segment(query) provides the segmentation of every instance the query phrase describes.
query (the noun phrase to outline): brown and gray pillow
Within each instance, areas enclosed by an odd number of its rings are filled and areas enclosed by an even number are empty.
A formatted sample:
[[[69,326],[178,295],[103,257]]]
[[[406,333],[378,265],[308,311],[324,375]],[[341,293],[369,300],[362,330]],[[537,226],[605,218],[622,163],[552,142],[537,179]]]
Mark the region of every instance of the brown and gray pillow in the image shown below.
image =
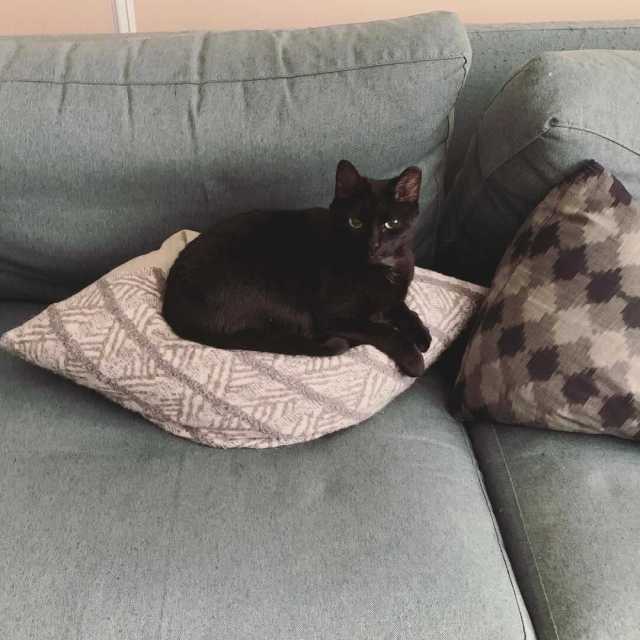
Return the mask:
[[[550,192],[519,231],[498,268],[492,287],[481,309],[459,373],[455,393],[457,408],[462,417],[563,430],[607,434],[640,440],[640,209],[622,184],[594,161],[589,161],[577,174]]]

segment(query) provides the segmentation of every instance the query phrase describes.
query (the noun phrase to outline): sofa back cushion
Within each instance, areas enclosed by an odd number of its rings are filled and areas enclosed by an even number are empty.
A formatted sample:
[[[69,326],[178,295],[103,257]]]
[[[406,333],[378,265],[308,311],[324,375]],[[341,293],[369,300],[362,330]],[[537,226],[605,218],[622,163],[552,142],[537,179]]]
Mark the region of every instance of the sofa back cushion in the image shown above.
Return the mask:
[[[455,115],[455,130],[448,150],[447,165],[447,175],[449,180],[454,178],[462,163],[471,139],[481,117],[496,95],[512,75],[530,60],[546,52],[581,50],[640,50],[640,20],[621,22],[612,21],[596,22],[509,24],[484,24],[466,25],[473,54],[473,64],[456,106]]]
[[[635,198],[640,197],[640,119],[637,114],[640,101],[640,51],[570,51],[544,54],[532,60],[514,75],[495,98],[485,113],[470,144],[464,163],[449,193],[439,232],[437,270],[481,284],[489,284],[500,260],[519,227],[551,188],[575,172],[585,159],[594,158],[606,166],[620,179]]]
[[[50,301],[63,298],[123,261],[153,248],[172,232],[187,227],[202,231],[218,218],[254,208],[301,208],[328,204],[332,196],[334,170],[339,159],[349,158],[369,177],[386,177],[413,163],[423,168],[422,219],[417,240],[420,254],[429,256],[434,221],[440,204],[452,110],[470,64],[470,48],[464,28],[452,13],[433,13],[395,20],[306,30],[48,38],[0,38],[0,298]]]

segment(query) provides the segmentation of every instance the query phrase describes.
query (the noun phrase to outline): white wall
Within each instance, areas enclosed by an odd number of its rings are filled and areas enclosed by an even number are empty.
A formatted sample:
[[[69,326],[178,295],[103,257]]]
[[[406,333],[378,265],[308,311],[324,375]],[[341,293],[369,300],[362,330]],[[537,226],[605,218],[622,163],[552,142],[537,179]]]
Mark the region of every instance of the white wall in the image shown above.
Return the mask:
[[[135,10],[138,31],[157,31],[197,29],[291,28],[388,18],[441,9],[456,11],[465,22],[511,22],[640,19],[640,0],[615,0],[607,2],[599,0],[333,0],[119,0],[131,2]],[[81,32],[110,32],[114,30],[113,6],[117,0],[0,0],[0,33],[8,34]]]
[[[386,18],[444,9],[457,12],[465,22],[505,22],[640,19],[640,0],[383,0],[136,0],[136,11],[139,31],[187,29],[203,29],[285,28],[312,26]]]

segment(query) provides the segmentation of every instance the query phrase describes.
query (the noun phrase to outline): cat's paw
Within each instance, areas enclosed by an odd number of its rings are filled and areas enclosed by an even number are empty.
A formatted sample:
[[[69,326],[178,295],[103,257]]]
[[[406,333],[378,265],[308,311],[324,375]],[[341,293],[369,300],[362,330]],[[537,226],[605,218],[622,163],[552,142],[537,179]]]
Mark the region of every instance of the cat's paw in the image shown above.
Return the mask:
[[[423,358],[420,352],[415,347],[400,356],[396,363],[401,372],[410,377],[419,377],[423,375],[425,371],[425,367]]]
[[[421,325],[414,330],[413,341],[416,346],[422,353],[426,352],[429,348],[432,340],[431,335],[429,331],[424,325]]]

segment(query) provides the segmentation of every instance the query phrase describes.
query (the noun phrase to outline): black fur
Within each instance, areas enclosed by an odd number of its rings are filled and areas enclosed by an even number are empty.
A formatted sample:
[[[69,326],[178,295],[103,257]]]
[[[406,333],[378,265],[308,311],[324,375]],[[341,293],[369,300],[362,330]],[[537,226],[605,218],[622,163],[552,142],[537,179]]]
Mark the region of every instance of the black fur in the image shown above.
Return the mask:
[[[413,241],[421,177],[420,169],[412,166],[392,180],[371,180],[361,177],[353,165],[343,159],[337,167],[335,197],[328,210],[319,208],[299,211],[255,211],[225,219],[190,243],[180,254],[168,275],[163,308],[164,317],[179,336],[214,347],[330,357],[359,344],[371,344],[390,356],[405,374],[418,377],[424,370],[422,355],[430,345],[430,335],[416,314],[406,307],[405,297],[414,272]]]

